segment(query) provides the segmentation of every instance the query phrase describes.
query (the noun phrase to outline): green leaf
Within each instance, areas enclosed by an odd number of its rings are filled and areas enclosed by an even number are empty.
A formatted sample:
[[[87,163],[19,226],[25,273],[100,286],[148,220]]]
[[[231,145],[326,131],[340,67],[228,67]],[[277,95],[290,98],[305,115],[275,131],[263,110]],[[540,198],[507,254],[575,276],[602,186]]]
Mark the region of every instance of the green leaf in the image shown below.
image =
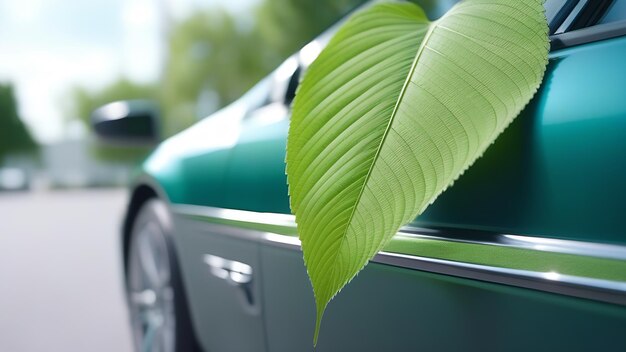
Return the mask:
[[[548,47],[547,27],[542,0],[464,0],[438,20],[432,23],[418,6],[408,3],[381,3],[354,14],[340,29],[309,69],[297,93],[289,132],[286,161],[292,211],[296,217],[306,265],[313,286],[317,307],[316,342],[322,315],[329,301],[350,281],[402,226],[421,213],[476,160],[531,99],[541,82],[547,61]]]

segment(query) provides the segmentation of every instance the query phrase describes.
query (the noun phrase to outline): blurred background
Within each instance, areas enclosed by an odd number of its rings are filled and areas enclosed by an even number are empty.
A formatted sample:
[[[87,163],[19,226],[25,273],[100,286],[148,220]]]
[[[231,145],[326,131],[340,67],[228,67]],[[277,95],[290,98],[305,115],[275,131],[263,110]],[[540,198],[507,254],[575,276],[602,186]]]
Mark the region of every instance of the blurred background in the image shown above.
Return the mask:
[[[133,168],[150,152],[149,148],[112,146],[99,143],[89,130],[90,111],[108,102],[131,99],[150,99],[157,103],[161,112],[163,137],[171,136],[233,101],[297,50],[363,1],[357,0],[82,0],[0,0],[0,351],[129,351],[131,347],[123,295],[117,235],[126,199],[125,185]]]
[[[164,137],[171,136],[236,99],[290,55],[362,1],[356,0],[331,0],[317,1],[295,0],[160,0],[66,1],[39,0],[19,1],[1,0],[0,5],[0,164],[3,168],[21,169],[27,172],[30,181],[54,188],[121,185],[129,167],[144,157],[147,150],[118,149],[97,144],[89,132],[89,116],[92,110],[108,102],[125,99],[149,99],[157,101],[162,111]]]

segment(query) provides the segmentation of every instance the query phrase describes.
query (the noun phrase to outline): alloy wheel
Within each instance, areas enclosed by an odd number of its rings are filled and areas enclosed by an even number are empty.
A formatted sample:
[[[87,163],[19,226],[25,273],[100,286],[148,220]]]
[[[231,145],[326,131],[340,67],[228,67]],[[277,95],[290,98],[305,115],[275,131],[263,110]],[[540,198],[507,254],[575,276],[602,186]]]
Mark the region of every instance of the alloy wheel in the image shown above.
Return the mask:
[[[175,352],[175,333],[176,329],[174,293],[172,286],[172,276],[167,244],[165,236],[157,222],[148,222],[140,228],[133,236],[129,254],[128,280],[131,321],[136,350],[142,352]]]

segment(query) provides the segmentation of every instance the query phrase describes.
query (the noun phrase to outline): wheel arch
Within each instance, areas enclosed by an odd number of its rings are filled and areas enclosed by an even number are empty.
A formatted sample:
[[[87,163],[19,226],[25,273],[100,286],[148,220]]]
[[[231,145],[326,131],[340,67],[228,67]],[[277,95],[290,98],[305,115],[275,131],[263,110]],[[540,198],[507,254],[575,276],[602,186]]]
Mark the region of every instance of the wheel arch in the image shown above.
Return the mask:
[[[126,271],[128,259],[128,254],[130,245],[130,241],[132,229],[141,208],[148,200],[159,197],[157,192],[154,187],[146,183],[140,183],[132,189],[122,226],[122,247],[124,271]]]

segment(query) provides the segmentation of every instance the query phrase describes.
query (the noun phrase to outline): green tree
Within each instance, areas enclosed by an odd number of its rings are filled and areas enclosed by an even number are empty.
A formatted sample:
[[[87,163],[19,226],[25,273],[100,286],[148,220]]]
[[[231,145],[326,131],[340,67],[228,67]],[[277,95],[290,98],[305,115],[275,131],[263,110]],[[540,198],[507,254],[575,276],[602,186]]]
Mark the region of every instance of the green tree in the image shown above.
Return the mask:
[[[78,87],[72,92],[70,113],[87,123],[92,110],[110,101],[143,98],[153,99],[159,101],[162,111],[164,137],[170,136],[191,125],[199,119],[237,99],[248,89],[274,69],[287,57],[292,54],[364,0],[324,0],[320,3],[291,0],[264,0],[253,12],[253,22],[246,22],[224,10],[218,9],[196,11],[192,15],[173,24],[167,38],[168,47],[165,65],[159,85],[141,85],[123,78],[100,90],[91,91]],[[133,160],[136,156],[118,148],[99,146],[96,155],[110,159],[120,158]]]
[[[199,111],[198,102],[207,94],[215,99],[213,108],[220,108],[240,97],[243,93],[275,68],[287,57],[292,54],[357,5],[363,0],[324,0],[322,4],[292,0],[266,0],[254,10],[254,19],[252,23],[245,23],[223,10],[197,11],[191,16],[174,25],[169,38],[169,55],[164,72],[162,96],[166,119],[165,128],[168,134],[174,133],[191,124],[205,115],[207,111]]]
[[[257,10],[257,22],[258,28],[267,46],[281,57],[285,58],[295,52],[359,5],[365,2],[364,0],[323,0],[313,1],[291,0],[265,0]]]
[[[258,34],[250,28],[247,29],[227,12],[219,10],[217,11],[198,11],[188,18],[174,25],[169,38],[169,55],[164,72],[162,96],[167,117],[165,125],[166,131],[170,134],[174,133],[202,118],[206,111],[199,111],[198,104],[203,94],[214,97],[214,108],[219,108],[235,100],[274,67],[277,62],[264,49]]]
[[[37,145],[19,116],[13,88],[12,84],[0,84],[0,164],[9,155],[16,153],[34,153],[37,149]]]

